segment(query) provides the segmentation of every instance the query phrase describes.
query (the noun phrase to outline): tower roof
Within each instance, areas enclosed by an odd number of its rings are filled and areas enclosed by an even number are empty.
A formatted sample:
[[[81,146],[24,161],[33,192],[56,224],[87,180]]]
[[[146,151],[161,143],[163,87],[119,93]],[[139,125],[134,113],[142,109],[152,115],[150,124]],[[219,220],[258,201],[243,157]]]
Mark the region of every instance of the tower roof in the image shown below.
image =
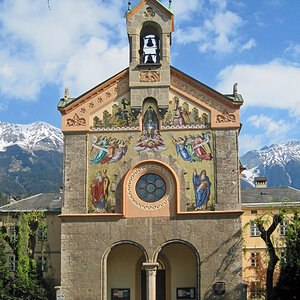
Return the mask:
[[[163,4],[156,0],[143,0],[136,5],[133,9],[128,11],[126,14],[126,20],[130,19],[133,15],[145,5],[150,2],[160,9],[168,15],[169,15],[172,20],[172,31],[174,31],[174,15],[172,11],[163,5]]]

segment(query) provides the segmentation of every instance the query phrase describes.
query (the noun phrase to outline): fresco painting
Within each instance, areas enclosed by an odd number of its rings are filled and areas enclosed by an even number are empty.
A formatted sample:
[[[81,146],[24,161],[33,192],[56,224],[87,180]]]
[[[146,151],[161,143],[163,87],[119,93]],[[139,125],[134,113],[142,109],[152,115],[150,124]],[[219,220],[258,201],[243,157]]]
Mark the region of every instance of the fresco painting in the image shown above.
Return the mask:
[[[112,205],[112,201],[109,200],[109,187],[111,182],[108,176],[107,175],[107,170],[105,169],[103,170],[99,170],[98,174],[97,174],[96,178],[94,178],[90,186],[90,193],[92,197],[92,206],[89,210],[89,212],[96,212],[105,213],[110,212],[112,213],[116,211]]]
[[[99,164],[114,163],[120,160],[126,153],[128,149],[128,146],[133,135],[129,134],[126,140],[114,138],[106,136],[101,136],[97,138],[95,135],[93,136],[92,145],[90,152],[91,155],[94,149],[98,151],[95,156],[90,159],[90,163],[95,165]]]
[[[206,173],[206,170],[201,170],[200,174],[198,174],[196,169],[194,169],[193,176],[193,184],[195,195],[195,206],[193,203],[191,207],[197,210],[207,209],[207,205],[209,200],[210,200],[210,191],[211,183],[209,178]]]
[[[185,137],[180,136],[176,139],[171,132],[168,136],[171,138],[172,142],[175,146],[178,157],[179,154],[184,161],[195,162],[200,162],[203,160],[212,160],[212,156],[211,151],[212,151],[210,142],[211,136],[209,132],[205,132],[201,134],[197,133],[196,135],[191,134],[188,136],[183,136]]]
[[[198,108],[193,107],[186,102],[182,102],[180,105],[180,101],[178,97],[174,97],[169,103],[169,107],[167,112],[164,118],[163,117],[162,125],[166,127],[170,126],[173,127],[183,127],[187,125],[190,126],[195,125],[199,125],[204,128],[209,126],[208,114],[203,112],[201,116]]]
[[[155,118],[150,117],[148,119],[144,118],[142,130],[130,133],[122,132],[90,133],[88,140],[89,153],[88,166],[88,209],[89,213],[120,213],[121,203],[118,202],[120,197],[116,197],[116,174],[119,168],[124,166],[125,161],[139,154],[139,152],[146,151],[160,152],[163,156],[176,158],[176,165],[183,167],[186,171],[184,177],[186,182],[189,182],[190,187],[185,190],[186,197],[180,205],[180,211],[196,211],[213,210],[215,201],[214,180],[214,166],[212,132],[209,130],[191,130],[188,135],[182,134],[182,131],[160,130]]]
[[[141,109],[134,108],[136,109],[131,108],[129,101],[125,98],[123,98],[120,103],[114,103],[111,109],[111,113],[107,110],[103,110],[102,116],[93,116],[93,128],[114,128],[121,127],[119,128],[128,127],[134,127],[139,125],[138,117],[141,111]]]

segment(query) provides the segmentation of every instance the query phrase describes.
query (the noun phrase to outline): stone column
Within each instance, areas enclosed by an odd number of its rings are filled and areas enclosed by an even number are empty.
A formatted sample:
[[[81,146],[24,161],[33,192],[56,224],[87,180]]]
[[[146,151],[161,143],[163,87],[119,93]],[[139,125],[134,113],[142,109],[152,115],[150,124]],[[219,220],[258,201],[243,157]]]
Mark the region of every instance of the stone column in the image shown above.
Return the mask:
[[[159,264],[157,263],[143,263],[144,268],[146,272],[147,299],[148,300],[156,300],[156,271]]]

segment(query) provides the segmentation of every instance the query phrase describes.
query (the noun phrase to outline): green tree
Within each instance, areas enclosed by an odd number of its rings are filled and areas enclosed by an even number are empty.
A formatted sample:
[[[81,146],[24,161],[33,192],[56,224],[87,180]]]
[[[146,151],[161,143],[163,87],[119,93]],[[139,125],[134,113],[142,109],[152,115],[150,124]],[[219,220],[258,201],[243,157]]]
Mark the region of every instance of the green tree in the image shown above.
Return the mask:
[[[15,300],[19,299],[32,300],[30,299],[42,300],[47,299],[46,292],[42,279],[42,274],[38,273],[37,265],[34,259],[37,231],[39,226],[45,222],[44,214],[42,212],[35,211],[28,213],[20,212],[8,219],[10,223],[14,220],[15,232],[13,236],[8,235],[8,230],[6,226],[2,226],[1,235],[2,239],[9,247],[17,262],[16,270],[14,275],[8,282],[6,289],[9,296],[3,299]]]
[[[299,216],[298,218],[299,209],[295,208],[289,209],[281,208],[276,214],[271,206],[269,211],[260,215],[256,215],[255,219],[245,225],[255,224],[260,232],[260,238],[266,243],[268,257],[266,273],[265,288],[266,296],[266,300],[278,300],[282,298],[276,298],[274,286],[274,275],[276,266],[280,260],[275,248],[276,244],[282,242],[281,238],[275,238],[272,236],[279,224],[286,222],[288,230],[288,234],[285,241],[287,246],[287,254],[286,252],[287,261],[294,262],[296,253],[298,253],[298,257],[295,264],[290,263],[289,266],[283,265],[281,267],[286,268],[289,273],[288,268],[291,267],[296,268],[300,266],[300,258],[299,251],[300,253],[299,224]],[[284,276],[288,276],[288,273],[283,268],[283,271],[279,271],[283,281]],[[299,279],[299,268],[297,274],[295,271],[295,277]],[[297,299],[295,298],[287,298],[283,297],[282,299]],[[298,236],[296,233],[296,228],[298,228]],[[289,217],[293,214],[293,218]],[[298,288],[296,284],[294,288]]]
[[[257,216],[254,222],[257,226],[260,232],[260,236],[266,244],[269,257],[269,259],[266,274],[266,299],[269,300],[273,299],[273,280],[275,268],[277,263],[278,263],[279,259],[275,251],[274,242],[271,237],[273,233],[276,229],[278,225],[282,222],[283,218],[284,211],[282,210],[274,214],[270,209],[269,216],[272,220],[271,225],[269,225],[269,218],[265,219],[266,215],[265,214],[261,216]]]
[[[9,273],[7,262],[7,258],[5,246],[1,240],[0,241],[0,299],[8,299],[7,288],[7,287],[11,280]]]
[[[280,300],[289,299],[298,299],[299,294],[300,272],[300,218],[297,210],[294,210],[293,216],[287,224],[286,245],[286,250],[283,258],[281,261],[281,269],[279,279],[274,289],[274,299]]]

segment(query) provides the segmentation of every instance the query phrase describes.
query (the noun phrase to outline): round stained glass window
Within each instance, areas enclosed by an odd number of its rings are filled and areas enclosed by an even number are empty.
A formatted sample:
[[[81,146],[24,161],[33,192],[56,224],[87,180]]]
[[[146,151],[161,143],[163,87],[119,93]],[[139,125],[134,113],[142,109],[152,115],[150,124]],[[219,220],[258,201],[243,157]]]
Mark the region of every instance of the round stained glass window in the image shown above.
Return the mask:
[[[160,200],[165,195],[166,189],[166,185],[162,177],[156,174],[150,173],[142,176],[141,176],[137,182],[136,187],[136,192],[139,198],[144,201],[150,203],[156,202]]]

